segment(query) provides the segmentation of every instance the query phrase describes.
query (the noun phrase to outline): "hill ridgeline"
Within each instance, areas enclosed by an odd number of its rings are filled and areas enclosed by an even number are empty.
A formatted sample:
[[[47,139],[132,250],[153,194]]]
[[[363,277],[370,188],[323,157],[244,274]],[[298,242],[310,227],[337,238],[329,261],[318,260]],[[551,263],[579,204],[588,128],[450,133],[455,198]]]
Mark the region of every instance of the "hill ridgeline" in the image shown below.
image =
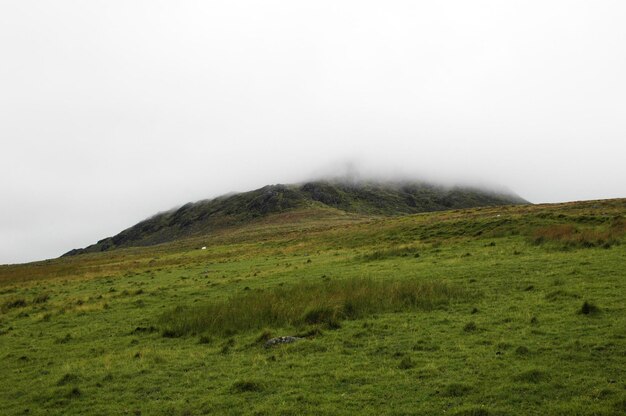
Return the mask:
[[[133,226],[112,237],[106,238],[83,249],[74,249],[62,256],[67,256],[104,251],[126,247],[155,245],[204,234],[226,227],[243,224],[255,219],[278,213],[305,208],[332,209],[349,213],[373,216],[392,216],[453,209],[491,206],[524,204],[528,202],[513,193],[500,193],[467,187],[446,187],[420,182],[314,181],[292,185],[269,185],[256,190],[186,204],[177,209],[160,213]]]

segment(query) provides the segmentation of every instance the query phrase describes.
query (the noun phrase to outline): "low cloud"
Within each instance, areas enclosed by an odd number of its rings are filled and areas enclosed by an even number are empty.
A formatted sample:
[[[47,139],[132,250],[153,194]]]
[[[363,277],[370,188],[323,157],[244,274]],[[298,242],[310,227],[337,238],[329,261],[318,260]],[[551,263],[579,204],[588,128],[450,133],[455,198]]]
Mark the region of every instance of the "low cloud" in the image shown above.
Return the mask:
[[[565,0],[517,5],[492,0],[483,4],[397,1],[390,5],[377,2],[201,2],[72,2],[63,0],[31,7],[29,2],[0,3],[0,50],[4,51],[0,74],[0,178],[0,262],[20,262],[52,257],[116,233],[155,213],[191,201],[258,188],[266,184],[301,182],[313,177],[338,175],[402,178],[512,190],[533,203],[625,197],[626,111],[626,54],[622,41],[626,36],[623,3],[591,8]]]

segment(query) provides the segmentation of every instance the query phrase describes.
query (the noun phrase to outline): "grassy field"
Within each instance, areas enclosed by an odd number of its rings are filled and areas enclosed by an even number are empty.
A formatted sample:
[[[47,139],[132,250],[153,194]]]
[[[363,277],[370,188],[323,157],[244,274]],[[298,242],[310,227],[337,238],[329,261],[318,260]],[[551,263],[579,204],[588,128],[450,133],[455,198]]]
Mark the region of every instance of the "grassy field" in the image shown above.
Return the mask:
[[[288,212],[267,217],[245,226],[222,230],[215,235],[151,247],[125,249],[0,268],[0,413],[4,415],[128,415],[274,414],[575,415],[626,415],[626,199],[563,204],[472,209],[386,218],[342,214],[333,210]],[[303,338],[293,343],[263,348],[268,338],[293,335]]]

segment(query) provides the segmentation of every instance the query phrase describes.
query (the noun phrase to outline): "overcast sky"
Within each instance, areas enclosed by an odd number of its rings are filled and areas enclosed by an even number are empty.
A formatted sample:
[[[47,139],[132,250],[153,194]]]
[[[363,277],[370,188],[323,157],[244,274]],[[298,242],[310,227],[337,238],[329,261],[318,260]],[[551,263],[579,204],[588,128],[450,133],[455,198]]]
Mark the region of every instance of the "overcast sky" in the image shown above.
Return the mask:
[[[189,201],[257,188],[266,184],[295,182],[350,162],[367,172],[401,173],[409,176],[505,186],[534,203],[626,197],[626,1],[361,1],[154,1],[56,1],[2,0],[0,10],[0,264],[51,258],[114,234],[152,214]]]

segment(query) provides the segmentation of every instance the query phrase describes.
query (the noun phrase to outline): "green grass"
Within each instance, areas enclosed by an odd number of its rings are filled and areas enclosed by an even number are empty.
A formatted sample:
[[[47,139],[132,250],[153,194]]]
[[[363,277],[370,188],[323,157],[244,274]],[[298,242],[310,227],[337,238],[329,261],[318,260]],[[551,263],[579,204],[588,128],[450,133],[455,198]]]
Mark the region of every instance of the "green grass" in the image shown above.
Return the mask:
[[[364,318],[377,313],[429,310],[454,300],[464,299],[470,296],[461,289],[442,282],[428,282],[412,279],[395,280],[391,279],[378,280],[358,278],[337,280],[326,280],[319,282],[305,282],[285,287],[280,286],[265,290],[249,291],[235,295],[226,300],[195,306],[178,306],[162,315],[159,321],[165,335],[169,337],[203,333],[225,335],[268,327],[281,328],[301,328],[307,325],[321,325],[332,328],[338,328],[340,320]]]
[[[622,235],[610,247],[563,244],[559,241],[534,242],[535,230],[561,223],[602,233],[612,227],[616,217],[626,215],[625,199],[554,205],[461,210],[384,219],[368,218],[307,219],[306,215],[289,222],[284,215],[248,226],[222,231],[209,237],[146,248],[129,249],[0,268],[0,415],[67,415],[336,414],[569,415],[623,415],[626,410],[626,246]],[[268,337],[308,335],[295,343],[263,348]],[[168,325],[179,328],[175,338],[162,336]],[[190,319],[197,324],[176,326]]]

